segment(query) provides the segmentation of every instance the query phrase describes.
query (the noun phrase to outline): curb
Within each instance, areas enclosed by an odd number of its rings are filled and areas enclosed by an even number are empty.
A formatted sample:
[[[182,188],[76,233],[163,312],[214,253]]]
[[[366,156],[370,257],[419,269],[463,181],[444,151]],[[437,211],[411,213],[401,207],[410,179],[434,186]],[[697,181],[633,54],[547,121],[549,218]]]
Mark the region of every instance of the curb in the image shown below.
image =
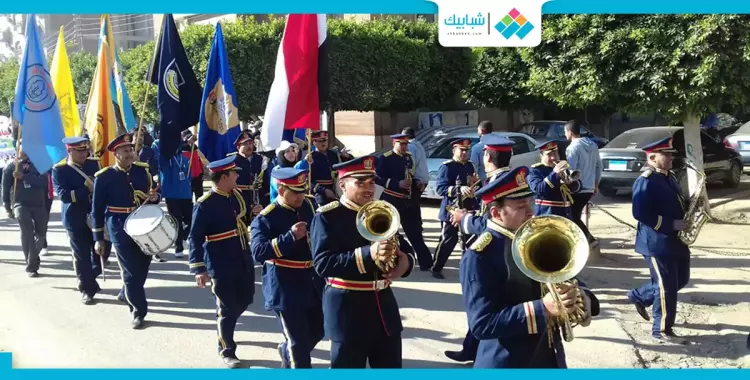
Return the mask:
[[[709,200],[709,204],[710,208],[718,207],[739,199],[746,198],[750,198],[750,190],[745,190],[735,193],[729,194],[723,198],[718,199],[714,200]]]

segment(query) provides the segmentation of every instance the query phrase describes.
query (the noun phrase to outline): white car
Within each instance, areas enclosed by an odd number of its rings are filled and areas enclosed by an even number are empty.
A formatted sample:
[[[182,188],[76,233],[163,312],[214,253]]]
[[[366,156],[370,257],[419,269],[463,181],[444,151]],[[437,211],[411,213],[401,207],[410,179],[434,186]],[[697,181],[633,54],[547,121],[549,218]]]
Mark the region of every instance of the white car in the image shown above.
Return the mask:
[[[475,128],[474,130],[450,135],[443,137],[436,147],[427,153],[427,166],[429,174],[429,182],[422,195],[422,198],[433,199],[443,199],[436,191],[436,179],[439,168],[445,161],[451,159],[453,155],[451,143],[453,140],[461,138],[466,139],[470,139],[472,148],[481,140]],[[534,148],[538,143],[535,139],[523,133],[509,132],[493,132],[493,134],[506,137],[514,142],[513,151],[513,155],[510,162],[510,167],[514,168],[522,166],[530,166],[540,161],[540,153]]]

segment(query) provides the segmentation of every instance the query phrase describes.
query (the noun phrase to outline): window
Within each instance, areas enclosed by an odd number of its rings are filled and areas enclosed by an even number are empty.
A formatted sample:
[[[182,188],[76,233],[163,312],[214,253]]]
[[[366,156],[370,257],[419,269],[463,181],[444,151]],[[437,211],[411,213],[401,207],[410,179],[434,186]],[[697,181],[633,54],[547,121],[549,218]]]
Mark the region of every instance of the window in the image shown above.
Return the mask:
[[[529,140],[521,136],[508,136],[508,138],[514,142],[512,150],[513,151],[513,155],[517,155],[527,153],[534,149]]]
[[[452,142],[456,138],[450,138],[443,142],[430,156],[430,158],[452,159],[453,155],[453,151]],[[471,141],[471,148],[479,142],[479,137],[473,137],[468,139],[472,140]]]
[[[550,127],[550,124],[535,124],[527,124],[521,127],[521,132],[526,133],[533,136],[546,136]]]

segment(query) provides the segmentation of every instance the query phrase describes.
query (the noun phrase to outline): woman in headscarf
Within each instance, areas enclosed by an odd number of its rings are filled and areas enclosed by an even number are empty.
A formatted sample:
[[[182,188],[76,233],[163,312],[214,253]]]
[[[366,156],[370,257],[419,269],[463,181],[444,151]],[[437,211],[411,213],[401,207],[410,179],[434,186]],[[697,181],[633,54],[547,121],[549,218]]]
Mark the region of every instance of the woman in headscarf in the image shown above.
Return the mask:
[[[277,168],[281,168],[294,167],[297,162],[299,161],[301,153],[298,145],[284,140],[276,150],[276,154],[277,164],[271,172]],[[278,194],[278,186],[276,180],[271,175],[270,182],[270,203],[273,203]]]

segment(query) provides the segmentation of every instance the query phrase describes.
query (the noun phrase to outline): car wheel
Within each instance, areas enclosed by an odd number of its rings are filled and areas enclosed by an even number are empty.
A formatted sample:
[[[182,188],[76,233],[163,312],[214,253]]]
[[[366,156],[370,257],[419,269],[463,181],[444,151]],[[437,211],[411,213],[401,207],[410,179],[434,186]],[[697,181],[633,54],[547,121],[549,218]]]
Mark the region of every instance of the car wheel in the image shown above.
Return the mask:
[[[614,197],[617,195],[617,191],[616,189],[608,188],[599,188],[599,192],[603,195],[607,197]]]
[[[741,181],[741,177],[743,173],[743,166],[738,163],[735,160],[732,164],[728,173],[727,172],[727,177],[724,182],[725,186],[731,188],[737,188]]]

